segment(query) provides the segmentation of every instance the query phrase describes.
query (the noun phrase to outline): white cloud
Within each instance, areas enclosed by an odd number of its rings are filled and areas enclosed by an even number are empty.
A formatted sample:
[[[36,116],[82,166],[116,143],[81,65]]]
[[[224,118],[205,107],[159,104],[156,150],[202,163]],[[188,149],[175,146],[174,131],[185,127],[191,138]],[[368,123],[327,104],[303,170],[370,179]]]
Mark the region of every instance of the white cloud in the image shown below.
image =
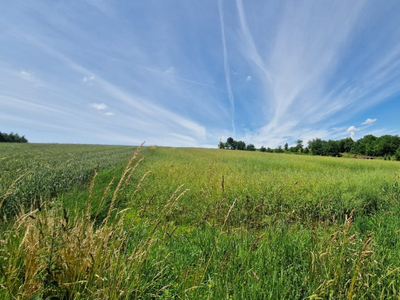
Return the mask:
[[[93,103],[90,105],[98,110],[103,110],[108,108],[108,106],[103,103]]]
[[[115,114],[112,112],[105,112],[104,115],[108,116],[112,116]]]
[[[350,126],[346,131],[347,132],[356,132],[360,130],[354,126]]]
[[[374,123],[378,120],[376,118],[374,119],[370,119],[369,117],[366,121],[361,124],[362,125],[369,125]]]
[[[354,140],[355,132],[359,131],[361,129],[359,129],[354,126],[351,126],[345,131],[350,133],[350,137]]]
[[[249,74],[249,76],[247,76],[246,81],[248,82],[252,80],[252,78]]]

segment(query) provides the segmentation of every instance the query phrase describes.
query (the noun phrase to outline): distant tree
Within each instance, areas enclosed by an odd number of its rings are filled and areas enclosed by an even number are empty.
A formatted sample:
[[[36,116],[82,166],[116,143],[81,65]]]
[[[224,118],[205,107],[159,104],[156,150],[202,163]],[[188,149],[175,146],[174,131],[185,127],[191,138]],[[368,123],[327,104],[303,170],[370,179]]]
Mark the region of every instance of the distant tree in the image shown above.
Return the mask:
[[[236,150],[237,148],[238,143],[235,139],[233,142],[232,150]]]
[[[246,148],[246,150],[251,151],[255,151],[256,149],[254,145],[252,144],[248,144]]]
[[[284,153],[284,151],[280,145],[279,144],[278,148],[277,148],[273,151],[276,153]]]
[[[288,151],[289,150],[288,143],[285,143],[284,148],[285,151]]]
[[[308,142],[311,153],[315,155],[319,155],[340,156],[340,153],[350,153],[372,156],[380,156],[385,158],[385,160],[391,160],[400,147],[400,137],[398,136],[385,135],[380,137],[376,137],[372,135],[367,135],[355,142],[350,138],[334,141],[333,140],[325,141],[318,138]]]
[[[356,153],[360,154],[369,155],[374,155],[374,149],[376,145],[375,144],[377,139],[378,138],[372,135],[366,135],[361,139],[357,141],[355,147]]]
[[[14,143],[15,141],[15,135],[12,131],[9,135],[8,133],[8,138],[7,142]]]
[[[308,154],[309,153],[309,149],[307,146],[305,149],[304,147],[303,153]]]
[[[394,155],[394,157],[396,161],[400,161],[400,146],[396,151]]]
[[[226,145],[224,142],[220,141],[218,145],[218,148],[221,149],[225,149]]]
[[[321,155],[329,156],[340,157],[341,155],[339,149],[339,143],[336,141],[330,140],[324,143],[323,142],[322,152],[323,154]]]
[[[238,141],[236,147],[237,150],[244,150],[246,149],[246,145],[245,142],[242,141]]]
[[[375,156],[380,156],[389,155],[391,156],[395,154],[397,150],[400,145],[400,138],[397,136],[385,135],[376,139],[375,142],[374,151],[373,151]]]
[[[296,145],[296,152],[302,152],[303,148],[303,141],[301,140],[297,140]]]
[[[230,136],[227,140],[226,144],[228,149],[234,150],[235,148],[236,150],[236,144],[237,142],[231,137]]]
[[[263,146],[261,146],[260,151],[261,152],[265,152],[268,150]]]
[[[350,153],[352,149],[355,142],[354,142],[352,138],[344,138],[346,139],[341,139],[339,142],[339,151],[342,153]]]
[[[266,152],[273,153],[273,151],[269,146],[266,150]]]
[[[318,138],[308,142],[309,147],[311,150],[312,154],[317,155],[323,155],[323,147],[324,141]]]
[[[26,143],[29,141],[23,135],[22,137],[17,133],[14,134],[12,131],[10,134],[2,133],[0,131],[0,142],[18,143]]]

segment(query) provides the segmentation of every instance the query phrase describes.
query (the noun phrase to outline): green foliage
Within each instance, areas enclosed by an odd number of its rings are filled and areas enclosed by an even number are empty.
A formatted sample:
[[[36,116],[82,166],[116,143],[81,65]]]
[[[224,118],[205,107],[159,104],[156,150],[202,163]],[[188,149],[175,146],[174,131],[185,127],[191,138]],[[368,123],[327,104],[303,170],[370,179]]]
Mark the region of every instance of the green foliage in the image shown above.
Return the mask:
[[[395,155],[397,150],[400,145],[400,137],[396,136],[386,135],[380,137],[376,137],[372,135],[367,135],[353,144],[351,151],[351,153],[358,154],[376,156],[380,156],[384,157],[385,155],[390,156]]]
[[[246,146],[246,143],[243,141],[237,141],[235,140],[231,137],[229,137],[225,143],[220,142],[219,147],[221,149],[240,150],[248,150],[253,151],[257,150],[255,149],[254,145],[250,144]]]
[[[285,151],[289,151],[288,144],[289,143],[285,143],[284,148]]]
[[[314,139],[308,143],[312,153],[313,154],[315,155],[341,157],[340,150],[340,142],[331,140],[327,141],[323,141],[323,140],[316,138],[318,139]]]
[[[310,141],[308,143],[309,147],[311,150],[312,154],[317,155],[323,155],[323,141],[321,139],[317,138]]]
[[[260,151],[261,152],[265,152],[268,150],[263,146],[261,146]]]
[[[274,152],[277,153],[284,153],[284,151],[280,145],[279,144],[278,148],[274,149]]]
[[[238,141],[236,147],[237,150],[245,150],[247,149],[246,146],[245,142],[241,141]]]
[[[352,138],[344,138],[346,139],[341,139],[339,142],[339,151],[342,153],[350,153],[352,150],[354,143],[355,143]]]
[[[400,161],[400,145],[399,147],[394,155],[396,161]]]
[[[246,146],[246,150],[249,151],[255,151],[256,149],[254,145],[253,144],[249,144]]]
[[[24,137],[26,136],[19,136],[19,134],[17,133],[14,134],[12,131],[10,134],[8,134],[0,132],[0,142],[15,143],[26,143],[29,141]]]
[[[303,152],[303,141],[301,140],[297,140],[296,145],[296,152]]]
[[[237,142],[231,137],[229,137],[226,142],[227,148],[232,150],[236,149],[236,146]]]

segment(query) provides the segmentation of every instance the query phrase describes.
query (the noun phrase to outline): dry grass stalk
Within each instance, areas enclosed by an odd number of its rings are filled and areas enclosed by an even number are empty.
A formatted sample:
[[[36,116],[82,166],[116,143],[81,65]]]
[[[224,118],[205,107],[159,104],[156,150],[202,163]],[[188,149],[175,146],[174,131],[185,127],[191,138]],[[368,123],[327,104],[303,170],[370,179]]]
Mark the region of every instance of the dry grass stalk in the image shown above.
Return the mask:
[[[100,211],[100,209],[103,203],[105,198],[107,195],[109,190],[113,183],[115,179],[115,177],[113,177],[104,191],[104,192],[97,208],[97,211],[95,215],[95,219],[96,219]]]
[[[130,169],[129,175],[127,177],[122,188],[122,190],[124,190],[130,181],[131,178],[135,171],[139,165],[144,159],[144,157],[140,158],[142,159],[139,159],[134,167]]]
[[[110,207],[106,217],[103,222],[106,223],[107,223],[110,216],[111,212],[113,210],[115,199],[116,201],[117,196],[121,189],[121,187],[126,178],[126,176],[129,171],[131,166],[139,154],[139,152],[141,148],[144,144],[146,142],[143,142],[135,151],[127,165],[123,172],[116,188],[113,194],[113,198],[112,196]]]

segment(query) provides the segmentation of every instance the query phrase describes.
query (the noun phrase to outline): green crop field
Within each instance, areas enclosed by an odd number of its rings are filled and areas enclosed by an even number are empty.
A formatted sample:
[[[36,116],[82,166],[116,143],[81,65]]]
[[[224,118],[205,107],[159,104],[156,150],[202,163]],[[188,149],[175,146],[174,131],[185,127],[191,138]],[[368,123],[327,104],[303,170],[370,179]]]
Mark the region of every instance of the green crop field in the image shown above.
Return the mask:
[[[400,299],[400,163],[395,161],[367,160],[212,149],[147,147],[137,148],[121,146],[2,144],[0,148],[0,230],[0,299]]]

